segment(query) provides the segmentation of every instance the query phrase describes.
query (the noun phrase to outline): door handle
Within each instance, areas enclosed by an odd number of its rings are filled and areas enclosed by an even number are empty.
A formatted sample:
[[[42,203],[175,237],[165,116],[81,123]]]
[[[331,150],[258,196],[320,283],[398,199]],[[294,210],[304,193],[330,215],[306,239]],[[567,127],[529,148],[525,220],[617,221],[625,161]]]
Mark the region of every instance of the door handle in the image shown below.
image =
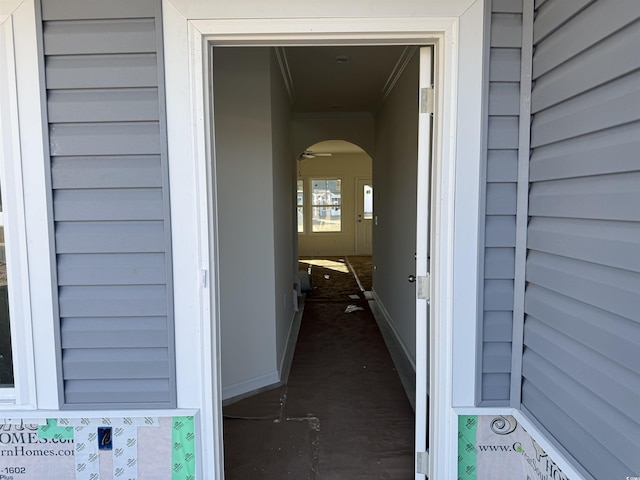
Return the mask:
[[[408,276],[408,280],[410,283],[414,283],[416,280],[416,276],[414,275],[410,275]]]

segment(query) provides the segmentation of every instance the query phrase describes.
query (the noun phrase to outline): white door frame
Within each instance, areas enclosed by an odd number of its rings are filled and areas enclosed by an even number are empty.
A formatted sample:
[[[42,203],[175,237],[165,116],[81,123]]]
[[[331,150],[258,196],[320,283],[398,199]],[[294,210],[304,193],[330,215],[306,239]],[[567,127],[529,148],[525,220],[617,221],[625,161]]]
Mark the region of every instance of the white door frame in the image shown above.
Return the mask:
[[[433,339],[431,384],[439,387],[432,392],[430,406],[437,421],[431,427],[438,442],[431,447],[430,478],[454,478],[457,461],[457,426],[453,395],[453,331],[458,322],[466,333],[457,340],[456,350],[464,351],[468,362],[460,377],[466,382],[460,399],[473,398],[475,387],[475,316],[477,289],[477,243],[469,240],[469,232],[477,237],[480,166],[483,2],[476,2],[459,16],[449,17],[361,18],[216,19],[197,9],[202,18],[188,18],[189,10],[180,11],[168,0],[163,1],[169,153],[176,321],[176,354],[179,408],[200,408],[202,422],[199,439],[203,471],[223,479],[223,449],[221,407],[217,287],[216,212],[211,145],[212,124],[209,109],[209,43],[220,45],[320,45],[333,44],[372,45],[395,44],[436,44],[437,90],[436,109],[439,114],[434,133],[433,199],[434,255],[432,277],[439,280],[432,285],[432,333]]]
[[[360,186],[366,185],[361,182],[368,182],[365,184],[373,186],[371,175],[367,177],[356,177],[355,180],[355,215],[354,219],[356,223],[355,228],[355,251],[356,255],[362,255],[360,247],[361,242],[366,235],[364,231],[367,225],[358,225],[362,222],[370,222],[370,227],[372,228],[373,219],[366,220],[364,217],[364,200]]]

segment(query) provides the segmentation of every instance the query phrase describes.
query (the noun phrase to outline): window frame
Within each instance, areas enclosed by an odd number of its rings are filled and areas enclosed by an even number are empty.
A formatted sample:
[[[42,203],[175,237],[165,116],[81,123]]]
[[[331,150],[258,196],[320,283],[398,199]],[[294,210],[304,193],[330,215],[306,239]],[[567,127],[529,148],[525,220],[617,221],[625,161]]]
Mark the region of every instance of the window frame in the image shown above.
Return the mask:
[[[36,409],[35,361],[33,343],[33,334],[26,226],[27,221],[25,205],[23,168],[22,164],[23,150],[21,142],[20,119],[18,112],[19,99],[18,92],[16,43],[21,40],[14,37],[14,20],[12,15],[4,20],[0,19],[0,65],[0,89],[6,93],[0,97],[0,187],[2,191],[3,219],[5,242],[5,254],[7,261],[7,275],[14,382],[14,387],[0,388],[0,408],[5,409]]]
[[[344,230],[343,225],[343,209],[342,186],[344,179],[338,176],[326,176],[321,178],[313,177],[309,177],[308,179],[310,187],[309,190],[309,195],[311,200],[307,209],[310,226],[309,233],[314,235],[318,234],[323,235],[342,234]],[[313,198],[314,189],[313,182],[320,181],[324,182],[335,181],[340,183],[340,203],[336,205],[332,204],[323,204],[321,205],[314,203]],[[325,207],[329,210],[336,207],[340,208],[340,224],[338,230],[324,231],[314,231],[313,221],[314,217],[313,214],[314,208],[321,208]]]
[[[308,216],[306,210],[307,206],[306,195],[305,178],[296,178],[296,200],[295,205],[296,225],[297,235],[303,235],[307,233],[307,229],[306,220]],[[298,222],[297,219],[298,213],[300,210],[302,213],[302,223]],[[302,226],[302,230],[298,230],[300,225]],[[301,201],[299,202],[299,198]]]

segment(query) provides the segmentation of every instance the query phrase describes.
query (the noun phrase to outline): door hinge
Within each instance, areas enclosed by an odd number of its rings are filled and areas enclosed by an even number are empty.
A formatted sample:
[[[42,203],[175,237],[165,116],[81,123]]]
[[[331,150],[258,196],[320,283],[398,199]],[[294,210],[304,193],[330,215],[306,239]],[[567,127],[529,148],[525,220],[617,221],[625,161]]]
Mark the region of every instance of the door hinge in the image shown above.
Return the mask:
[[[426,274],[425,276],[417,276],[417,298],[419,299],[430,300],[430,274]]]
[[[427,451],[425,452],[416,452],[416,473],[426,475],[428,478],[429,470],[429,452]]]
[[[208,286],[208,270],[204,269],[202,269],[201,272],[201,284],[202,288],[207,288]]]
[[[421,89],[421,113],[432,114],[434,113],[434,86],[426,87]]]

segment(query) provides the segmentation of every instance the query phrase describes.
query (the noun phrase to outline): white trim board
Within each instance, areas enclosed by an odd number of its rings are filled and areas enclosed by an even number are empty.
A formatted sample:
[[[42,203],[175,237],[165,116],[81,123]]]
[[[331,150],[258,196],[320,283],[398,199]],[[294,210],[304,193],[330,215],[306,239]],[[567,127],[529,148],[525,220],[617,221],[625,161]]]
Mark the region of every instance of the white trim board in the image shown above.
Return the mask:
[[[475,356],[475,317],[465,318],[466,310],[475,310],[477,273],[475,269],[477,261],[457,263],[457,278],[453,278],[454,253],[464,258],[476,258],[475,242],[454,241],[454,229],[462,225],[472,235],[478,224],[477,194],[480,147],[468,139],[480,138],[480,115],[468,115],[480,109],[480,96],[472,97],[481,85],[481,70],[476,68],[480,59],[467,64],[460,60],[481,57],[475,34],[483,25],[482,7],[468,10],[462,17],[350,18],[315,18],[254,20],[234,19],[186,18],[190,11],[206,16],[207,8],[203,5],[185,10],[185,14],[164,0],[164,19],[170,171],[176,294],[176,323],[186,327],[175,336],[179,377],[187,365],[200,365],[199,369],[192,368],[191,375],[202,387],[185,393],[179,384],[179,403],[202,404],[204,449],[213,453],[204,459],[204,469],[222,478],[222,435],[220,409],[219,337],[216,322],[211,326],[211,314],[217,315],[215,218],[208,213],[215,211],[215,193],[205,187],[206,177],[213,171],[207,132],[211,131],[210,119],[205,109],[210,95],[207,79],[207,41],[213,39],[219,45],[244,45],[399,44],[440,42],[436,60],[442,65],[438,79],[442,93],[437,105],[441,118],[435,140],[436,155],[443,160],[433,178],[440,182],[434,194],[438,200],[438,214],[434,220],[438,233],[444,238],[434,247],[442,254],[436,269],[440,282],[434,286],[434,319],[445,328],[438,331],[439,356],[442,366],[438,376],[443,386],[440,400],[432,403],[432,407],[443,413],[439,436],[446,435],[448,447],[432,452],[434,468],[432,478],[450,478],[455,464],[455,442],[458,436],[450,419],[452,368],[450,360],[453,336],[450,325],[459,321],[473,339],[472,345],[462,345],[458,350],[468,352],[472,367]],[[469,307],[459,313],[453,308],[454,297]],[[201,271],[212,271],[207,285],[200,282]],[[472,185],[472,189],[456,190],[456,180],[462,186]],[[200,239],[198,252],[193,249],[193,238]],[[193,346],[193,332],[202,340]]]
[[[33,1],[24,1],[12,11],[11,16],[3,19],[2,29],[9,40],[2,47],[5,51],[3,60],[8,76],[12,77],[7,95],[0,96],[4,109],[8,108],[10,126],[3,126],[3,132],[10,137],[12,160],[7,162],[14,170],[12,175],[16,182],[7,193],[12,196],[13,204],[18,211],[13,221],[18,234],[16,255],[21,273],[20,294],[12,297],[14,314],[19,303],[23,320],[16,332],[11,332],[15,337],[14,347],[16,374],[16,392],[14,405],[1,405],[7,409],[58,408],[58,393],[54,328],[51,266],[52,262],[48,234],[49,217],[47,197],[46,164],[44,156],[45,140],[43,132],[40,77],[36,28],[36,9]]]

